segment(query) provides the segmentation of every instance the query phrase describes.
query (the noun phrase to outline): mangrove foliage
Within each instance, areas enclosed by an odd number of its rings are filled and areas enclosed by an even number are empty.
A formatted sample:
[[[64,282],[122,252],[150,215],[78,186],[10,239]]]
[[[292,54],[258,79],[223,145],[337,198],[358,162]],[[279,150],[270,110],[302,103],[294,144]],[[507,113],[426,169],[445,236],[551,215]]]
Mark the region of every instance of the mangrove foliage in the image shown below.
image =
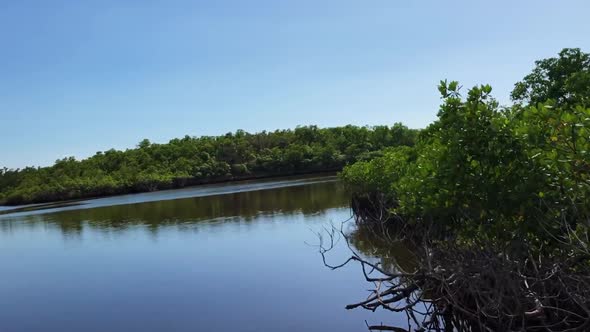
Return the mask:
[[[502,106],[492,97],[492,86],[480,85],[463,92],[458,82],[441,81],[439,87],[442,101],[437,120],[421,132],[415,145],[390,148],[381,157],[357,162],[344,168],[341,177],[355,192],[353,208],[358,228],[353,234],[343,234],[349,242],[368,249],[367,240],[359,241],[359,233],[372,234],[372,241],[381,248],[369,250],[373,252],[392,252],[386,248],[405,244],[413,254],[411,270],[391,266],[390,257],[380,257],[382,262],[375,262],[356,253],[348,260],[361,262],[366,280],[374,283],[375,289],[367,299],[347,308],[384,309],[407,313],[411,331],[586,331],[590,328],[590,55],[578,49],[564,49],[557,57],[537,61],[534,70],[515,85],[512,95],[514,105]],[[374,329],[401,330],[396,327],[373,326]],[[324,243],[322,255],[331,247]],[[367,271],[377,272],[378,276],[370,276]]]
[[[13,205],[45,202],[183,187],[189,185],[242,179],[340,170],[346,164],[379,156],[385,148],[413,145],[418,131],[410,129],[400,124],[389,126],[362,127],[352,126],[329,128],[319,128],[315,126],[304,126],[291,130],[278,130],[271,132],[248,133],[242,130],[220,136],[186,137],[172,140],[166,144],[155,144],[146,139],[140,142],[136,148],[120,151],[115,149],[97,153],[91,157],[80,161],[72,157],[57,160],[52,167],[29,167],[22,169],[0,169],[0,203]]]

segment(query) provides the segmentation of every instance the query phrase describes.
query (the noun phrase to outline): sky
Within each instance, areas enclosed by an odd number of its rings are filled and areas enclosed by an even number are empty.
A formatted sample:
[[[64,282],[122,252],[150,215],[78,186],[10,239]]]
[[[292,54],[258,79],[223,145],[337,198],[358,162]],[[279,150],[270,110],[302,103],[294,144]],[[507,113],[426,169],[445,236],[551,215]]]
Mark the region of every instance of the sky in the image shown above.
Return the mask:
[[[399,121],[413,128],[420,128],[435,120],[440,100],[436,86],[441,79],[458,80],[465,88],[478,84],[492,84],[493,94],[502,104],[508,104],[512,86],[532,69],[535,60],[554,56],[564,47],[578,47],[590,53],[590,0],[439,1],[379,0],[305,0],[127,1],[123,0],[77,1],[0,1],[0,167],[46,166],[63,157],[86,158],[101,150],[134,148],[144,137],[161,144],[175,137],[222,134],[239,129],[252,131],[283,129],[312,124],[324,127],[344,125],[390,125]]]

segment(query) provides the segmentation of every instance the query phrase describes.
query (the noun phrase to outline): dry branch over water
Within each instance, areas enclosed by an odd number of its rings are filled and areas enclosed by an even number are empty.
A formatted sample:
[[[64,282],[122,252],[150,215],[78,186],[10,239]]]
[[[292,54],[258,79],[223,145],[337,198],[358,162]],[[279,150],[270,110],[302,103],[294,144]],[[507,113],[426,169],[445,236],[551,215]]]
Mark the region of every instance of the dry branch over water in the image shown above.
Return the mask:
[[[399,224],[400,220],[383,220],[360,217],[356,211],[356,228],[350,233],[335,228],[321,235],[320,252],[327,267],[337,269],[352,263],[359,264],[366,281],[372,284],[373,291],[366,299],[346,306],[346,309],[362,308],[373,311],[379,309],[406,313],[409,326],[369,326],[373,330],[395,330],[403,328],[411,331],[584,331],[590,328],[590,257],[587,251],[574,240],[567,244],[568,250],[553,256],[535,254],[531,251],[512,256],[504,249],[481,243],[477,246],[461,246],[440,237],[435,227],[414,229]],[[345,240],[353,255],[338,265],[328,264],[329,253],[340,236]],[[411,261],[406,257],[400,257],[407,265],[401,268],[396,256],[400,252],[391,246],[400,243],[412,253]],[[380,256],[379,260],[372,259],[373,255]]]

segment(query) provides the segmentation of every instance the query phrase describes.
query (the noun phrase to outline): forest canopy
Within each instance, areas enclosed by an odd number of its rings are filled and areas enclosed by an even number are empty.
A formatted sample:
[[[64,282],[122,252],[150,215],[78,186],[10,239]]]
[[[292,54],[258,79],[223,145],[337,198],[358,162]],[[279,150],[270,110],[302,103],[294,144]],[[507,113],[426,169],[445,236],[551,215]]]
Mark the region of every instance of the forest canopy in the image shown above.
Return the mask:
[[[315,126],[301,126],[291,130],[278,130],[271,132],[248,133],[242,130],[220,136],[186,137],[172,140],[166,144],[155,144],[144,138],[134,149],[98,152],[92,157],[82,160],[71,157],[58,160],[50,167],[29,167],[22,169],[0,169],[0,204],[12,205],[45,202],[183,187],[188,185],[257,177],[286,175],[339,170],[347,164],[381,155],[384,148],[413,145],[418,132],[398,123],[391,126],[359,127],[350,125],[332,128],[319,128]]]

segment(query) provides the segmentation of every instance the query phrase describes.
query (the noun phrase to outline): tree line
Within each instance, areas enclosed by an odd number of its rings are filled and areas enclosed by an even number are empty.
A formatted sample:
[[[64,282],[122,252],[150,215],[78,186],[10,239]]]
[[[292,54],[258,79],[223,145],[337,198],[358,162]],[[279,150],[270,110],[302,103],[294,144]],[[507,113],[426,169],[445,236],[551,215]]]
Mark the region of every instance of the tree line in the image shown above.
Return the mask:
[[[186,137],[172,140],[165,144],[155,144],[144,138],[135,148],[122,151],[113,149],[97,153],[91,157],[80,161],[70,157],[58,160],[51,167],[28,167],[21,169],[0,169],[0,204],[14,205],[55,201],[183,187],[189,185],[249,178],[286,175],[339,170],[347,164],[381,155],[383,148],[413,145],[418,132],[397,123],[392,126],[361,127],[352,125],[330,128],[319,128],[315,126],[301,126],[291,130],[278,130],[270,132],[249,133],[242,130],[220,136]]]

